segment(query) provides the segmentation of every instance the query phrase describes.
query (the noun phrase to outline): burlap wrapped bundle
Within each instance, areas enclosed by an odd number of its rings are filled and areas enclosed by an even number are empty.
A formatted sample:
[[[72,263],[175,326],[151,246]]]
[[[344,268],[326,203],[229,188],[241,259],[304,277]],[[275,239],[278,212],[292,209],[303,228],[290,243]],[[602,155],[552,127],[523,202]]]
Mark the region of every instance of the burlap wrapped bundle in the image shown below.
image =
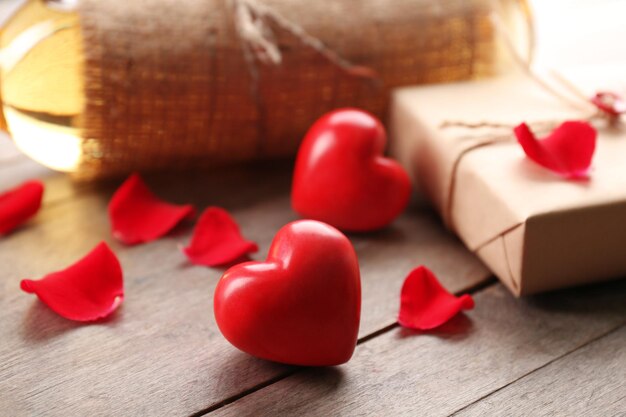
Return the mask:
[[[343,106],[358,106],[384,118],[390,88],[406,85],[473,78],[497,72],[500,61],[497,38],[489,19],[494,3],[488,0],[345,0],[323,1],[284,0],[82,0],[79,8],[86,60],[85,71],[86,105],[83,122],[83,156],[78,175],[87,178],[124,174],[132,170],[190,167],[208,167],[229,162],[293,155],[303,134],[311,123],[324,112]],[[517,1],[502,2],[507,10],[525,11],[526,3]]]

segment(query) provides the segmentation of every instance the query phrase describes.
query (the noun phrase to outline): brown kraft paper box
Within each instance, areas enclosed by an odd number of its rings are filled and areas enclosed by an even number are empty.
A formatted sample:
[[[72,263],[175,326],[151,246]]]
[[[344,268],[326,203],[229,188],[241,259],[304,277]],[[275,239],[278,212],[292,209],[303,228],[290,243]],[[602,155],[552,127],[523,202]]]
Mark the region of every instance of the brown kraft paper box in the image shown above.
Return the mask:
[[[590,114],[571,107],[547,92],[526,76],[521,74],[491,80],[397,89],[393,94],[390,118],[391,152],[408,170],[417,189],[432,202],[447,224],[462,240],[471,251],[475,252],[515,295],[523,295],[626,276],[626,128],[612,129],[602,122],[598,123],[598,139],[589,180],[577,181],[567,180],[527,160],[511,129],[443,126],[445,122],[479,123],[484,122],[512,124],[581,119]],[[593,91],[584,87],[620,89],[619,78],[607,78],[605,74],[586,73],[569,79],[591,95]]]

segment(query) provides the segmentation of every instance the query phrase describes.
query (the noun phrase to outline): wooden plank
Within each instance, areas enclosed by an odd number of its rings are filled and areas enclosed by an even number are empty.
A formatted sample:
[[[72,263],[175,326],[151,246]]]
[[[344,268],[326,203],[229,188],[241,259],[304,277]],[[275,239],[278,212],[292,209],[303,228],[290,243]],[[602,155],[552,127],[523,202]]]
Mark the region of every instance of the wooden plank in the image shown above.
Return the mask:
[[[215,325],[212,312],[212,292],[223,270],[189,266],[178,250],[178,245],[189,240],[190,228],[182,228],[173,235],[147,245],[126,247],[111,240],[105,206],[114,187],[106,184],[45,207],[35,221],[0,242],[1,285],[0,302],[3,318],[0,324],[0,404],[15,415],[178,415],[198,412],[290,372],[291,368],[255,359],[237,351],[223,339]],[[445,231],[430,211],[416,210],[402,217],[394,227],[379,233],[352,237],[361,262],[364,294],[362,336],[395,321],[399,288],[408,270],[416,264],[425,262],[435,270],[453,291],[483,282],[489,274],[477,259],[467,252],[455,238]],[[179,176],[163,175],[148,178],[159,194],[174,201],[185,202],[191,195],[200,207],[212,204],[225,207],[233,213],[247,236],[260,242],[261,251],[257,259],[264,257],[274,234],[282,225],[296,218],[289,205],[290,170],[280,167],[275,169],[233,171],[205,177],[197,175]],[[78,325],[57,317],[33,298],[19,291],[19,278],[37,277],[63,266],[81,256],[102,239],[109,241],[119,257],[125,271],[126,298],[120,310],[112,319],[94,325]]]
[[[574,416],[592,415],[603,416],[626,416],[626,338],[626,327],[622,327],[617,330],[571,353],[493,394],[455,415],[462,416],[483,416],[488,415],[527,416],[565,415]]]
[[[626,317],[626,304],[624,300],[626,281],[515,300],[502,285],[490,287],[476,295],[476,309],[465,316],[460,316],[439,331],[422,334],[396,328],[359,346],[355,356],[347,365],[329,369],[309,369],[295,374],[215,411],[216,416],[305,415],[323,416],[334,415],[402,415],[439,416],[448,415],[531,372],[624,324]],[[565,390],[568,382],[561,380]]]
[[[422,264],[429,266],[440,278],[442,283],[452,291],[460,292],[484,282],[493,275],[478,258],[467,250],[456,237],[444,229],[437,215],[421,202],[409,208],[407,212],[386,229],[373,233],[349,234],[359,258],[363,285],[362,289],[363,307],[360,336],[364,336],[395,323],[399,300],[400,289],[406,275],[415,267]],[[261,244],[261,253],[265,255],[274,234],[283,225],[298,218],[290,207],[289,195],[291,182],[291,166],[279,167],[270,181],[257,176],[270,165],[261,164],[246,171],[239,169],[226,170],[219,176],[211,175],[200,181],[196,177],[203,174],[181,174],[174,176],[167,174],[157,174],[147,178],[159,194],[171,200],[183,202],[189,196],[195,196],[195,203],[199,206],[220,205],[234,212],[241,211],[246,215],[241,219],[243,230],[254,231],[260,222],[272,219],[264,233],[256,238]],[[243,184],[237,187],[231,188],[232,183]],[[250,220],[249,226],[243,223]]]

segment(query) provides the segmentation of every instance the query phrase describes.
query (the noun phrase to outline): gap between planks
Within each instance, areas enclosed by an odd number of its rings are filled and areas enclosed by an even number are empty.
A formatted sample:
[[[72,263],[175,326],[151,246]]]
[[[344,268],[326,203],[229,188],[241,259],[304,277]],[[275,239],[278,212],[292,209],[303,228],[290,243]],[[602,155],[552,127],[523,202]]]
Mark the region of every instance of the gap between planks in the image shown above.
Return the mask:
[[[580,344],[565,352],[561,355],[550,360],[544,364],[526,373],[496,389],[486,394],[449,414],[448,417],[455,416],[467,409],[485,400],[512,385],[534,373],[541,370],[562,359],[573,354],[577,351],[602,339],[607,337],[616,332],[620,331],[626,325],[626,321],[613,328],[585,342]]]
[[[48,200],[45,204],[46,210],[41,215],[41,222],[47,222],[51,217],[60,224],[67,220],[68,215],[64,213],[70,209],[85,211],[89,209],[95,209],[94,218],[87,222],[87,215],[75,226],[85,226],[81,230],[85,237],[108,230],[106,215],[100,211],[108,195],[114,191],[115,183],[111,181],[97,183],[93,186],[86,184],[77,189],[70,183],[70,179],[61,174],[55,174],[48,171],[41,175],[46,184],[55,193],[50,193]],[[227,207],[238,207],[237,213],[241,212],[243,207],[249,206],[251,202],[259,203],[261,194],[265,199],[267,192],[267,187],[255,188],[250,198],[236,198],[220,193],[225,189],[221,180],[201,181],[201,187],[198,186],[199,181],[183,181],[184,177],[189,179],[189,175],[181,175],[176,178],[170,178],[166,173],[160,176],[167,181],[158,181],[159,176],[147,176],[148,182],[155,185],[155,190],[158,195],[169,197],[174,201],[180,200],[188,195],[201,196],[194,199],[203,206],[208,203],[215,204],[219,202]],[[422,254],[418,257],[423,259],[426,254],[438,259],[438,248],[444,247],[448,250],[453,249],[447,238],[440,232],[438,227],[431,227],[432,219],[422,213],[421,217],[417,217],[409,223],[413,224],[413,232],[417,227],[421,232],[421,238],[408,241],[405,247]],[[375,234],[367,239],[360,237],[351,237],[358,252],[369,258],[367,270],[370,276],[377,274],[389,267],[384,261],[385,251],[372,251],[375,244],[382,244],[396,235],[393,229],[381,234]],[[210,408],[218,409],[229,403],[267,387],[304,369],[295,368],[272,375],[267,375],[265,380],[259,378],[242,392],[242,387],[231,390],[230,396],[223,396],[217,398],[211,407],[203,408],[197,415],[206,414]],[[273,168],[267,174],[270,179],[279,180],[270,182],[280,189],[280,198],[276,195],[271,195],[269,207],[277,213],[272,219],[279,215],[291,220],[292,214],[282,195],[288,192],[285,177],[281,169],[279,178]],[[375,314],[369,320],[361,321],[367,328],[358,343],[364,343],[395,328],[395,324],[388,324],[392,319],[394,311],[387,311],[381,321],[377,319]],[[129,251],[138,252],[131,256],[137,265],[147,259],[145,255],[151,253],[161,253],[170,246],[168,241],[163,241],[155,244],[148,249],[136,249],[118,248],[131,258]],[[35,163],[25,163],[12,168],[18,168],[15,177],[26,174],[30,177],[32,173],[41,171],[32,169]],[[486,270],[484,272],[478,271],[475,264],[470,275],[476,275],[476,271],[480,272],[480,278],[472,282],[488,285],[488,276]],[[256,171],[254,167],[236,175],[237,181],[248,178]],[[470,272],[454,267],[443,274],[464,276]],[[432,251],[424,251],[423,244],[426,237],[434,239],[435,244]],[[36,236],[35,229],[23,231],[27,234],[17,236],[20,242],[27,243],[27,237],[31,235]],[[393,266],[399,271],[403,271],[418,260],[411,258],[410,262]],[[465,250],[458,254],[453,251],[459,261],[452,264],[465,264],[464,258]],[[170,268],[160,267],[159,275],[171,273]],[[142,275],[157,274],[152,268],[147,271],[142,269]],[[189,413],[203,406],[197,403],[196,407],[190,407],[184,412]],[[78,247],[85,244],[84,241],[72,240],[72,244]],[[389,295],[387,301],[396,301],[395,291]],[[445,263],[438,262],[442,271],[446,271]],[[181,182],[188,186],[183,188],[175,186]],[[373,263],[382,263],[380,267],[372,268]],[[388,283],[385,288],[392,287],[396,284]],[[54,230],[51,225],[43,230]],[[400,221],[400,225],[406,224],[406,219]],[[260,236],[269,236],[265,230]],[[264,205],[255,209],[263,211]],[[473,286],[465,284],[466,290]],[[460,285],[454,284],[454,288],[458,289]],[[246,209],[250,218],[250,209]],[[139,267],[135,266],[135,270],[139,272]],[[78,252],[78,248],[70,252]],[[453,270],[462,274],[454,274]],[[7,169],[2,173],[12,171]],[[198,194],[197,190],[204,190]],[[216,200],[219,195],[223,196]],[[221,400],[225,397],[228,400]],[[41,172],[45,172],[42,167]],[[189,230],[184,233],[188,234]]]
[[[514,414],[537,415],[587,415],[592,414],[599,415],[626,416],[626,398],[624,390],[624,369],[623,365],[626,361],[626,352],[623,348],[626,337],[626,321],[619,326],[587,344],[583,344],[577,349],[520,380],[514,384],[487,397],[483,401],[461,411],[459,416],[509,415]]]
[[[457,325],[442,333],[429,335],[397,329],[374,339],[356,351],[357,358],[338,370],[308,369],[216,411],[213,415],[227,416],[286,415],[309,414],[321,416],[338,414],[355,415],[432,415],[445,416],[507,383],[582,344],[587,341],[624,324],[626,313],[623,297],[626,281],[563,291],[515,300],[501,284],[493,285],[476,294],[477,308],[465,317],[460,315]],[[545,375],[561,361],[526,378],[526,387],[542,393],[544,401],[550,399],[548,383],[556,384],[566,394],[570,381],[566,373],[545,383],[528,383],[534,375]],[[518,391],[509,387],[506,391],[519,405],[527,403],[540,412],[541,404],[533,403],[533,398],[524,395],[527,390]],[[503,407],[502,393],[483,403]],[[624,385],[614,378],[611,399],[621,397],[614,392]],[[582,357],[574,353],[567,366],[576,368]],[[602,385],[602,376],[596,376],[591,388]],[[569,401],[576,404],[576,396],[570,396]],[[482,415],[474,411],[484,408],[472,408],[473,415]],[[613,371],[617,365],[613,357],[612,362]],[[596,369],[604,365],[599,361]],[[588,346],[577,351],[587,351]],[[559,410],[557,403],[552,410]]]
[[[190,417],[200,417],[211,413],[254,393],[255,393],[295,374],[310,368],[304,367],[296,367],[280,374],[244,391],[225,399],[206,408],[190,415]],[[497,284],[498,280],[493,276],[489,276],[483,281],[455,292],[453,293],[458,296],[462,294],[475,294],[493,285]],[[356,345],[359,346],[367,342],[391,331],[400,326],[397,321],[359,338]]]

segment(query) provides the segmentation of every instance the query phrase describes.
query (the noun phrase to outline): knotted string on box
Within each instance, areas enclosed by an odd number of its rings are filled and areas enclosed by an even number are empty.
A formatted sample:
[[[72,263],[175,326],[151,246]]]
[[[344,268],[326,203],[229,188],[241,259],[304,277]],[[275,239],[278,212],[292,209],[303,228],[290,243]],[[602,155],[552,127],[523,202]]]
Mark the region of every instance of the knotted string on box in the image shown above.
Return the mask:
[[[490,17],[495,30],[500,36],[504,44],[517,66],[521,68],[526,75],[542,89],[565,104],[580,112],[582,116],[580,119],[592,123],[598,121],[604,121],[609,128],[622,128],[621,114],[626,113],[626,104],[618,94],[608,91],[597,92],[593,97],[589,98],[574,84],[556,71],[550,71],[552,78],[560,84],[570,95],[564,94],[552,84],[540,76],[532,67],[530,54],[525,58],[515,46],[511,36],[501,18],[496,12],[492,12]],[[453,198],[455,192],[456,180],[458,168],[464,156],[473,151],[491,145],[513,141],[514,137],[511,132],[517,125],[487,121],[470,122],[454,120],[445,120],[439,125],[440,129],[455,127],[470,129],[504,129],[503,133],[480,140],[464,149],[456,157],[452,166],[447,196],[442,215],[445,223],[452,230],[456,230],[452,218]],[[550,133],[561,121],[547,120],[528,123],[534,132],[541,134]]]
[[[626,113],[626,104],[618,94],[608,91],[597,92],[593,97],[587,97],[577,86],[555,70],[550,70],[551,77],[560,84],[570,95],[563,94],[558,88],[538,74],[532,67],[530,56],[524,57],[515,46],[511,36],[501,18],[496,12],[492,12],[490,18],[495,30],[500,36],[507,50],[519,68],[534,82],[542,89],[565,104],[574,109],[580,111],[582,115],[581,120],[589,121],[606,120],[611,127],[617,127],[621,121],[621,115]],[[485,121],[474,122],[454,121],[445,121],[441,123],[440,128],[457,127],[462,127],[470,129],[487,128],[493,128],[514,129],[514,125]],[[559,123],[558,121],[542,121],[529,124],[538,130],[548,129]]]

